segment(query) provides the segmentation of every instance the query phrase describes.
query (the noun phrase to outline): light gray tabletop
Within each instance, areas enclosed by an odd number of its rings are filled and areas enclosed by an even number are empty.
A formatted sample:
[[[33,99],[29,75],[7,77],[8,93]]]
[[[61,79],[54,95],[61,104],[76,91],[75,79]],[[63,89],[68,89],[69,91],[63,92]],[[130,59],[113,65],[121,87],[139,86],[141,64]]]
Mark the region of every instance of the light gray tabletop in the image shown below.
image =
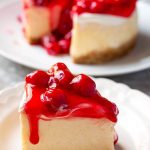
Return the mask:
[[[29,73],[34,70],[29,68],[28,68],[24,66],[17,64],[1,56],[0,57],[0,90],[9,86],[17,83],[24,80],[25,75],[28,73]],[[117,82],[125,83],[126,84],[132,88],[137,89],[138,89],[149,95],[150,95],[150,69],[143,71],[126,75],[121,75],[112,77],[108,77],[111,79]],[[150,0],[145,0],[145,1],[150,3]],[[4,1],[5,0],[0,0],[0,3]]]
[[[25,75],[30,72],[34,70],[29,68],[28,68],[24,66],[17,64],[1,56],[0,57],[0,89],[2,89],[9,86],[17,83],[24,80]],[[150,96],[150,69],[147,70],[135,73],[124,75],[115,76],[109,77],[108,78],[118,82],[124,83],[131,87],[131,88],[138,89],[142,91]]]

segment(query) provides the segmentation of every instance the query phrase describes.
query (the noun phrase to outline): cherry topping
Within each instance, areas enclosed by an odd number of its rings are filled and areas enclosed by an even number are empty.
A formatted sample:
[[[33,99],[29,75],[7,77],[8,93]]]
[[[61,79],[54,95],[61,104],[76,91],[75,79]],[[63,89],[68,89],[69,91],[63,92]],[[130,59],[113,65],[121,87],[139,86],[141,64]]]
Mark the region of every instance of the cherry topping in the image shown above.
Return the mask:
[[[96,86],[93,80],[89,77],[83,74],[78,75],[74,77],[65,64],[61,63],[57,63],[51,67],[48,72],[40,71],[36,71],[26,76],[26,92],[27,100],[22,109],[26,114],[28,118],[30,127],[30,142],[33,144],[37,144],[40,138],[38,133],[39,129],[38,127],[39,123],[39,119],[45,120],[50,119],[64,117],[64,118],[73,117],[99,118],[107,118],[113,122],[117,121],[118,110],[115,104],[111,103],[107,99],[102,97],[96,89]]]
[[[70,11],[71,10],[67,9],[63,11],[61,15],[57,30],[58,30],[58,32],[62,35],[66,35],[70,30],[71,32],[72,26],[72,21],[70,13]]]
[[[67,86],[69,82],[73,79],[74,76],[73,75],[64,63],[57,63],[51,67],[48,72],[49,74],[54,76],[55,80],[57,79],[59,81],[59,85],[66,86]]]
[[[50,77],[48,84],[49,88],[55,88],[59,86],[59,80],[53,77]]]
[[[49,0],[31,0],[34,5],[39,6],[45,6],[49,4]]]
[[[64,39],[69,40],[71,40],[72,32],[69,32],[65,35]]]
[[[57,63],[55,64],[50,68],[48,72],[50,73],[54,73],[56,71],[60,70],[64,70],[68,69],[66,65],[63,63]]]
[[[74,78],[73,79],[70,84],[73,90],[82,95],[85,96],[90,97],[88,96],[93,96],[97,93],[96,89],[96,85],[94,81],[89,77],[83,74],[79,74],[81,75],[78,75]]]
[[[41,97],[41,101],[50,109],[52,109],[56,111],[61,110],[65,108],[67,108],[68,104],[67,106],[67,98],[64,92],[62,91],[64,90],[58,89],[50,89],[44,93]]]
[[[85,12],[94,13],[100,13],[116,15],[118,16],[129,17],[132,13],[135,8],[136,0],[105,0],[76,0],[75,5],[73,7],[72,12],[75,13],[80,14]]]
[[[72,10],[72,14],[79,13],[77,14],[82,14],[80,13],[84,12],[85,9],[81,6],[80,6],[74,5],[76,6],[73,6]]]
[[[46,48],[46,49],[48,53],[48,54],[52,55],[56,55],[61,53],[61,48],[57,42],[51,42],[46,45],[43,46]]]
[[[103,0],[101,1],[93,0],[95,1],[91,2],[90,6],[90,10],[92,13],[96,13],[99,12],[99,13],[103,11],[104,11],[105,7],[105,2]]]
[[[59,45],[61,46],[63,53],[69,53],[70,44],[70,40],[68,39],[69,40],[65,39],[67,40],[64,39],[59,41]]]
[[[70,71],[66,69],[67,70],[60,70],[55,72],[54,77],[58,79],[60,84],[61,85],[65,87],[68,87],[68,85],[73,78],[74,77]]]
[[[106,3],[112,5],[120,5],[124,2],[122,1],[128,1],[126,0],[106,0]]]
[[[47,35],[43,37],[42,38],[42,42],[43,46],[49,45],[50,42],[56,42],[57,41],[55,36],[53,35]]]
[[[27,75],[25,81],[26,79],[26,83],[29,83],[34,85],[43,86],[47,86],[48,84],[49,79],[50,77],[46,72],[39,70],[37,71],[36,71]]]

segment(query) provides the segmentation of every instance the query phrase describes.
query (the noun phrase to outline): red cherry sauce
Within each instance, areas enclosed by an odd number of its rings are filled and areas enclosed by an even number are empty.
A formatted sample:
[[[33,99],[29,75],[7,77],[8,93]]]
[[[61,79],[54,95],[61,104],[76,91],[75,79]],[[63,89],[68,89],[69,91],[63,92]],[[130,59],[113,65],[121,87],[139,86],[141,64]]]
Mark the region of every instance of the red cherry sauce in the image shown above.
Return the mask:
[[[48,54],[53,55],[57,55],[67,53],[69,53],[70,44],[71,40],[72,20],[72,16],[76,14],[79,15],[86,12],[87,13],[88,13],[109,14],[119,16],[125,17],[129,17],[131,15],[135,8],[136,2],[136,0],[29,0],[29,2],[28,3],[24,2],[24,9],[28,9],[32,6],[46,7],[49,9],[51,16],[50,15],[51,24],[51,26],[50,24],[52,30],[50,35],[45,36],[40,40],[39,44],[43,46],[46,50]],[[70,36],[67,35],[69,34]]]
[[[117,15],[115,16],[129,17],[132,13],[134,10],[136,6],[136,0],[76,0],[76,2],[72,9],[74,13],[80,14],[86,12],[93,13],[106,14]]]
[[[89,77],[83,74],[78,75],[74,76],[68,69],[65,64],[61,63],[57,63],[50,68],[48,72],[40,71],[36,71],[26,76],[26,98],[27,100],[22,109],[26,114],[28,118],[30,127],[30,141],[32,144],[36,144],[39,142],[38,125],[40,119],[45,120],[51,120],[57,118],[64,118],[62,119],[75,117],[94,118],[106,118],[113,122],[117,121],[118,110],[116,105],[100,95],[96,88],[95,82]]]

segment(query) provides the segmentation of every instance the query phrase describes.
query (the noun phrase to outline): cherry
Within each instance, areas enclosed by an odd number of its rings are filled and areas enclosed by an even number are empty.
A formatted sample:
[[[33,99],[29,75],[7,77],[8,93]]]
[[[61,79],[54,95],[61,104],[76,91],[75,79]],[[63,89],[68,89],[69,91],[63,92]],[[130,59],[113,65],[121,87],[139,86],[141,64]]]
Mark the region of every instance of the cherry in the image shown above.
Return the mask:
[[[35,85],[42,86],[47,86],[48,84],[49,79],[50,77],[46,72],[39,70],[38,71],[34,71],[34,72],[27,75],[25,79],[27,84],[28,83]]]
[[[57,42],[51,42],[48,44],[43,46],[46,48],[46,49],[48,53],[48,54],[52,55],[56,55],[61,53],[61,48]]]
[[[67,69],[65,70],[61,70],[57,71],[54,73],[54,77],[59,80],[60,85],[64,86],[64,87],[68,88],[68,85],[73,78],[73,76],[71,72]]]
[[[70,44],[70,40],[68,39],[69,40],[65,39],[67,40],[64,39],[62,40],[61,41],[60,39],[59,44],[63,52],[64,53],[68,53],[69,52]]]
[[[83,0],[81,1],[77,1],[75,6],[73,8],[73,12],[77,12],[79,14],[83,12],[88,12],[97,13],[101,12],[105,9],[105,5],[104,0],[92,0],[94,1],[88,0]]]
[[[69,68],[63,63],[60,62],[55,64],[47,71],[50,73],[54,73],[56,71],[61,70],[65,70]]]
[[[73,75],[72,74],[64,63],[57,63],[51,67],[48,72],[49,74],[54,76],[54,78],[58,80],[60,84],[61,85],[66,87],[72,79],[73,77]]]
[[[42,38],[42,42],[43,46],[49,45],[51,41],[52,42],[56,42],[56,37],[53,35],[47,35]]]
[[[61,110],[67,108],[68,104],[67,103],[67,97],[63,91],[64,90],[58,89],[50,89],[44,93],[41,97],[41,100],[48,108],[52,109],[51,108],[56,111]]]
[[[96,85],[94,81],[89,77],[83,74],[79,74],[81,75],[78,75],[74,78],[73,79],[70,84],[72,89],[77,92],[77,93],[87,97],[93,96],[97,93],[96,89]]]
[[[72,14],[76,13],[81,14],[83,11],[84,13],[84,8],[80,6],[74,5],[76,6],[73,6],[72,10]]]
[[[70,45],[70,41],[69,37],[70,35],[70,31],[65,38],[66,39],[63,39],[57,42],[57,40],[55,36],[53,35],[48,35],[43,37],[42,40],[42,44],[46,49],[48,53],[52,55],[56,55],[62,53],[68,53],[69,51]]]
[[[39,6],[45,6],[49,4],[49,0],[32,0],[33,4]]]
[[[70,12],[70,9],[65,9],[62,13],[61,15],[57,29],[60,34],[64,36],[65,35],[69,32],[71,31],[72,27],[72,20]]]
[[[49,88],[54,88],[58,87],[59,84],[59,80],[53,77],[50,77],[48,84]]]
[[[86,9],[87,7],[85,3],[85,1],[81,0],[83,1],[79,1],[77,0],[76,2],[76,6],[75,4],[72,9],[72,13],[76,13],[81,14],[82,12],[86,12],[88,10]]]
[[[76,3],[76,5],[81,7],[84,8],[85,8],[89,5],[90,1],[88,0],[77,0]]]
[[[65,35],[64,39],[69,40],[71,40],[72,32],[71,31],[69,32]]]
[[[90,12],[95,13],[102,12],[105,8],[105,4],[103,0],[102,1],[94,0],[95,1],[91,2],[90,7]]]

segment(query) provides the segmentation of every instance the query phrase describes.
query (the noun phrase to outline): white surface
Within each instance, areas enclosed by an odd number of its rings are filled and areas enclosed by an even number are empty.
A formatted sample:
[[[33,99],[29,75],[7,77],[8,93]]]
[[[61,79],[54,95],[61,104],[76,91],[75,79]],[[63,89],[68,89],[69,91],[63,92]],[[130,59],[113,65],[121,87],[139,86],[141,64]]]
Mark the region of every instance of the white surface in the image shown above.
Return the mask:
[[[32,46],[28,45],[21,31],[21,26],[19,22],[18,24],[17,17],[21,11],[20,1],[18,0],[9,4],[9,0],[4,1],[8,3],[8,4],[0,6],[0,16],[1,20],[0,27],[0,54],[14,61],[27,66],[31,67],[46,70],[53,64],[58,61],[65,62],[74,73],[79,73],[83,72],[89,75],[106,75],[104,76],[112,75],[123,74],[137,71],[145,69],[150,67],[150,16],[150,5],[145,4],[147,3],[139,2],[138,5],[139,21],[140,33],[137,45],[134,51],[127,56],[123,58],[113,62],[102,65],[77,65],[73,64],[69,56],[57,56],[59,57],[48,56],[46,52],[41,48],[36,46]]]
[[[150,111],[150,98],[146,95],[139,91],[131,89],[125,85],[116,83],[111,80],[100,78],[102,79],[96,79],[97,87],[101,94],[116,103],[120,111],[118,118],[118,122],[116,127],[119,137],[119,141],[116,146],[116,150],[149,150],[150,148]],[[21,101],[23,92],[23,82],[14,87],[0,92],[0,150],[21,150],[20,134],[19,123],[19,117],[18,110],[19,102]]]

